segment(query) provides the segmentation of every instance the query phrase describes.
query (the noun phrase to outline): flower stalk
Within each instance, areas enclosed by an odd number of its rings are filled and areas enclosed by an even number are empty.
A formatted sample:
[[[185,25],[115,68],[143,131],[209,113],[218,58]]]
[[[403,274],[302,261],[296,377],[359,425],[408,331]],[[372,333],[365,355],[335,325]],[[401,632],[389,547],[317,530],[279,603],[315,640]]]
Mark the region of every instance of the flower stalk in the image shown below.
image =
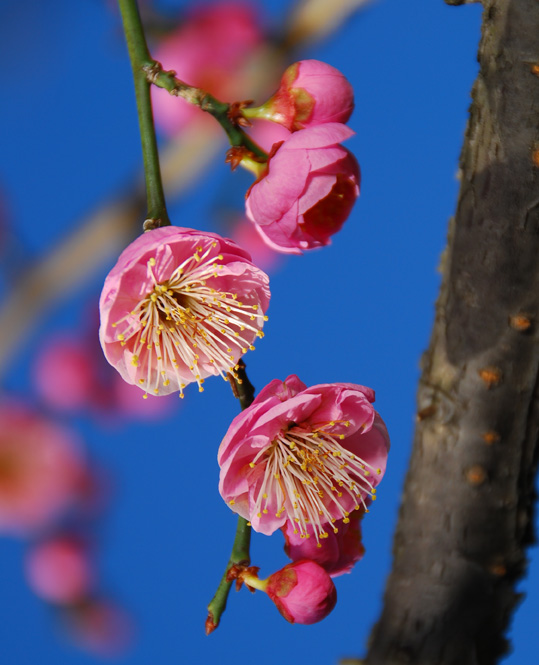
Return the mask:
[[[241,128],[237,119],[243,117],[244,108],[241,103],[232,105],[220,101],[204,90],[189,85],[177,78],[174,71],[163,70],[159,62],[151,60],[145,66],[146,77],[150,83],[167,90],[170,94],[181,98],[213,116],[219,123],[227,135],[230,145],[234,147],[241,146],[253,154],[255,161],[266,162],[268,156]],[[236,110],[239,105],[241,109],[241,115],[237,116]]]
[[[150,95],[150,83],[147,76],[147,67],[152,65],[152,60],[148,50],[136,0],[118,0],[131,64],[133,72],[137,109],[141,138],[147,196],[148,219],[145,223],[145,230],[170,225],[164,195],[159,163],[159,158]]]
[[[250,543],[252,527],[247,521],[239,515],[236,532],[231,554],[222,578],[215,594],[208,606],[208,616],[206,622],[206,634],[209,635],[219,624],[220,618],[226,607],[227,599],[233,582],[228,579],[230,571],[234,565],[250,566]],[[246,366],[241,358],[237,365],[236,376],[229,375],[234,396],[239,399],[242,410],[248,407],[253,402],[255,390],[248,378],[245,370]]]

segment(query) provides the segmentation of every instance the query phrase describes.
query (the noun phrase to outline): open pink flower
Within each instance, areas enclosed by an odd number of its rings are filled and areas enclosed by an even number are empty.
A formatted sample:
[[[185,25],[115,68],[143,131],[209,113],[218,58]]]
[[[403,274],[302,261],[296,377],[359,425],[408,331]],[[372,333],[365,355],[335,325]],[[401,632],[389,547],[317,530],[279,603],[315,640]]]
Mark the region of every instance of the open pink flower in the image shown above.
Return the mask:
[[[25,534],[45,527],[75,500],[84,471],[84,463],[77,443],[68,431],[15,404],[4,404],[0,409],[0,533]]]
[[[355,564],[363,557],[364,551],[361,538],[361,520],[365,511],[361,509],[350,514],[349,520],[340,519],[333,523],[333,529],[329,530],[327,537],[318,542],[313,536],[313,529],[309,526],[307,534],[300,534],[294,522],[288,521],[282,528],[285,538],[285,552],[294,562],[303,559],[310,559],[321,565],[332,578],[350,572]]]
[[[349,215],[359,192],[360,174],[357,162],[352,154],[339,144],[355,133],[341,123],[327,123],[296,132],[283,142],[274,144],[265,170],[249,190],[246,197],[246,209],[247,215],[267,243],[278,251],[299,254],[304,250],[328,245],[332,235],[338,232]]]
[[[190,85],[199,87],[225,101],[233,101],[245,94],[245,76],[241,76],[241,70],[262,40],[262,34],[253,8],[246,3],[228,1],[208,4],[192,11],[177,29],[165,37],[153,52],[156,59],[167,69],[176,71],[178,77]],[[197,115],[218,127],[212,118],[184,100],[170,95],[167,91],[152,86],[152,99],[156,123],[159,128],[168,134],[175,134]]]
[[[33,546],[27,555],[25,565],[28,582],[33,591],[43,599],[51,603],[70,604],[79,601],[89,594],[93,585],[95,571],[87,546],[79,539],[68,536],[60,536]]]
[[[341,383],[316,385],[308,388],[294,374],[284,381],[274,380],[263,389],[251,405],[234,419],[219,448],[218,461],[221,468],[219,491],[232,510],[251,522],[254,529],[268,535],[289,521],[294,521],[299,534],[313,534],[316,542],[328,537],[327,528],[336,530],[334,523],[339,519],[348,524],[350,513],[367,504],[375,495],[375,489],[384,474],[389,447],[389,437],[384,423],[373,407],[374,391],[360,385]]]
[[[257,117],[263,117],[283,125],[291,131],[297,130],[320,124],[334,122],[344,123],[349,119],[354,107],[354,96],[352,87],[340,71],[328,64],[317,60],[302,60],[289,66],[283,74],[279,89],[261,108]]]
[[[179,390],[182,397],[185,385],[195,381],[201,391],[205,376],[232,374],[239,358],[249,349],[254,349],[253,340],[260,337],[270,296],[267,275],[251,263],[250,256],[234,243],[215,234],[169,226],[144,233],[127,247],[106,279],[100,301],[101,324],[100,339],[107,360],[117,369],[124,380],[156,395],[165,395]]]

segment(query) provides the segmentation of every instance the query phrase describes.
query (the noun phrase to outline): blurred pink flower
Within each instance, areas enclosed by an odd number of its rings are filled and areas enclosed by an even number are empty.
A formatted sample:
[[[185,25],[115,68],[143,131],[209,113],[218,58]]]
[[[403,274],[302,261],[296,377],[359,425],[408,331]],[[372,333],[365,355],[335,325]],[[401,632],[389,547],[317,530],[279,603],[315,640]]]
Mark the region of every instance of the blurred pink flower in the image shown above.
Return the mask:
[[[328,245],[333,234],[338,232],[349,215],[359,193],[360,174],[357,162],[352,154],[341,146],[340,142],[352,136],[354,132],[341,123],[327,123],[296,132],[283,142],[274,144],[265,170],[248,191],[246,197],[246,212],[266,243],[279,252],[300,254],[305,250]]]
[[[136,385],[128,384],[120,375],[116,374],[111,379],[111,397],[114,408],[118,414],[126,418],[142,420],[155,420],[170,413],[173,409],[177,411],[177,404],[172,395],[158,397],[152,394],[147,395],[147,399],[143,399],[145,396]]]
[[[101,322],[100,339],[106,358],[119,372],[124,380],[159,396],[180,390],[180,397],[186,384],[196,381],[200,391],[205,377],[233,372],[239,358],[249,349],[254,349],[253,341],[261,336],[270,296],[267,275],[251,263],[249,255],[234,243],[215,234],[170,226],[144,233],[126,248],[106,279],[100,301]]]
[[[302,560],[287,565],[283,568],[270,576],[267,581],[266,591],[283,617],[291,623],[312,624],[322,620],[334,609],[337,599],[337,594],[333,581],[326,571],[314,561]]]
[[[38,392],[46,404],[53,408],[61,410],[78,410],[89,406],[98,388],[95,371],[95,359],[89,351],[88,346],[79,336],[58,335],[48,341],[40,350],[33,369],[34,381]]]
[[[345,123],[350,117],[354,107],[354,96],[352,87],[340,71],[328,64],[317,60],[302,60],[289,66],[284,73],[278,91],[260,108],[258,116],[280,123],[292,131],[326,123]]]
[[[70,432],[30,412],[22,406],[5,403],[0,409],[0,533],[25,534],[45,527],[75,500],[81,479],[84,474],[84,464],[79,446]]]
[[[167,69],[176,71],[178,78],[190,85],[202,88],[222,101],[231,102],[241,99],[244,93],[241,71],[249,57],[261,43],[263,38],[254,9],[245,2],[228,2],[207,4],[194,10],[180,27],[165,38],[154,50],[154,57]],[[170,135],[177,133],[197,114],[202,117],[202,113],[194,106],[154,86],[151,91],[156,124],[161,130]],[[218,125],[208,115],[208,121]]]
[[[64,614],[64,626],[69,636],[78,646],[96,654],[100,656],[113,657],[121,655],[131,646],[134,636],[134,627],[132,619],[125,610],[108,600],[102,599],[90,599],[85,602],[68,609]]]
[[[313,529],[309,526],[306,534],[300,534],[294,522],[288,521],[282,528],[285,538],[285,552],[294,562],[303,559],[310,559],[321,565],[332,578],[351,571],[353,567],[363,556],[365,551],[361,540],[361,520],[365,511],[361,510],[350,513],[349,521],[345,523],[343,519],[337,520],[329,531],[327,537],[317,543],[313,536]]]
[[[275,143],[283,142],[291,136],[291,132],[281,125],[264,120],[253,119],[252,126],[249,131],[250,136],[264,151],[269,153]]]
[[[87,547],[81,540],[68,536],[61,536],[40,543],[32,547],[26,557],[25,565],[26,575],[29,585],[36,594],[46,601],[57,604],[71,604],[79,601],[90,593],[94,580],[94,567]]]
[[[154,397],[143,401],[143,395],[138,388],[125,382],[104,359],[102,350],[90,325],[90,331],[85,334],[79,330],[58,333],[45,342],[39,350],[33,370],[34,384],[39,395],[48,407],[61,411],[81,411],[85,409],[97,410],[99,416],[114,416],[135,419],[154,419],[169,413],[176,404],[172,397],[159,399]]]
[[[269,535],[290,520],[295,523],[300,534],[313,533],[316,542],[328,537],[327,528],[335,529],[334,522],[341,519],[348,524],[350,512],[357,510],[375,496],[375,489],[384,474],[389,447],[389,437],[384,423],[372,406],[374,391],[360,385],[340,383],[318,385],[308,388],[294,374],[284,381],[274,380],[262,390],[251,406],[235,417],[219,448],[218,461],[221,468],[219,491],[232,510],[251,522],[256,531]]]
[[[230,236],[238,245],[248,251],[251,256],[254,263],[266,272],[270,272],[276,269],[283,260],[283,254],[276,251],[267,245],[257,232],[253,224],[245,218],[241,218],[234,224],[230,230]]]

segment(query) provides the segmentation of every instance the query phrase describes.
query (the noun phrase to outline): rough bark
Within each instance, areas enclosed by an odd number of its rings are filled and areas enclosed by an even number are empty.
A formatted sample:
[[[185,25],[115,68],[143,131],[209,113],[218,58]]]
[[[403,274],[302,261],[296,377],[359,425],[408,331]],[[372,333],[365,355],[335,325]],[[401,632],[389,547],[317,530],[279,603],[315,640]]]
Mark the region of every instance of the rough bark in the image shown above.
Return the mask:
[[[509,648],[504,635],[519,596],[514,586],[526,569],[525,547],[533,540],[534,483],[538,452],[539,418],[539,2],[535,0],[484,0],[483,32],[479,50],[480,73],[474,85],[470,116],[461,158],[461,185],[456,216],[450,225],[448,246],[443,262],[443,279],[430,346],[424,357],[418,396],[418,419],[410,468],[407,476],[395,539],[393,569],[387,584],[382,614],[371,636],[366,664],[491,665]]]

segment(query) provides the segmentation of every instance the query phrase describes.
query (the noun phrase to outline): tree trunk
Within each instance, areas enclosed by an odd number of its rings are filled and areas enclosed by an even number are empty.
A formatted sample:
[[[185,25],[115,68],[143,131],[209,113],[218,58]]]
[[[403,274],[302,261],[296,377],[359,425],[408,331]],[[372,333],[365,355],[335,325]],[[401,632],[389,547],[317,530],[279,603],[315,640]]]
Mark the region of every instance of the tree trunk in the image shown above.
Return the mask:
[[[383,612],[372,633],[366,664],[490,665],[508,650],[504,634],[519,596],[514,586],[526,569],[525,547],[533,541],[534,481],[538,455],[539,411],[538,367],[539,363],[539,2],[535,0],[484,0],[483,30],[479,51],[480,73],[472,91],[473,100],[461,159],[461,183],[456,218],[450,223],[448,245],[443,262],[443,279],[430,346],[424,357],[418,396],[418,417],[410,468],[407,476],[394,543],[394,564],[386,588]]]

